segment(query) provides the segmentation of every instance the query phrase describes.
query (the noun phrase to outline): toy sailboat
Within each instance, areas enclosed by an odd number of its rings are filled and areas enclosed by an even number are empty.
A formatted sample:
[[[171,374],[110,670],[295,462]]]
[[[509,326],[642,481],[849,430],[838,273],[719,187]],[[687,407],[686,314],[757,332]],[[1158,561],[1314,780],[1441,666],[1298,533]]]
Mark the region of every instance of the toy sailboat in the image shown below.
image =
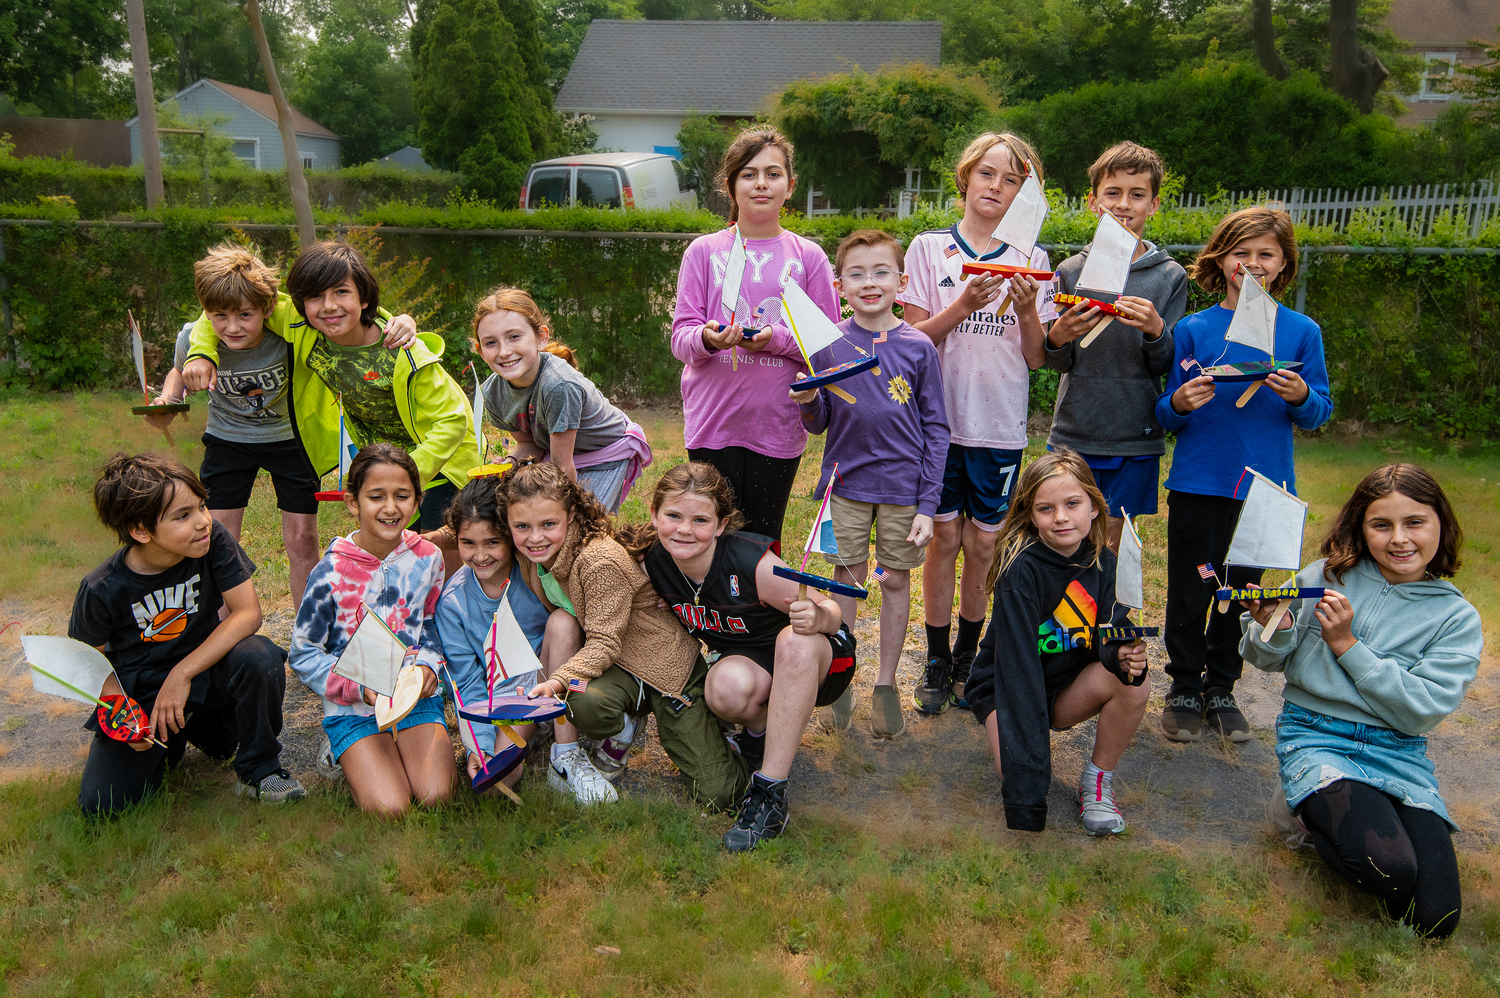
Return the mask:
[[[101,731],[109,738],[127,743],[148,741],[164,749],[167,745],[152,736],[149,720],[139,704],[123,692],[112,694],[103,692],[112,678],[118,688],[118,679],[109,660],[97,649],[74,639],[59,636],[23,635],[21,639],[25,657],[32,674],[33,687],[41,693],[81,702],[96,708]]]
[[[514,466],[514,462],[509,460],[493,463],[487,463],[488,442],[483,432],[483,420],[485,405],[477,370],[472,362],[469,367],[474,377],[475,387],[471,418],[477,447],[478,465],[469,471],[469,477],[474,478],[492,475],[501,475],[511,470]]]
[[[1137,611],[1144,610],[1142,545],[1129,516],[1122,506],[1121,510],[1124,523],[1117,560],[1115,583],[1115,598],[1118,603]],[[1098,629],[1100,644],[1109,640],[1135,640],[1159,636],[1159,628],[1143,626],[1102,626]]]
[[[409,660],[413,654],[373,609],[361,601],[361,618],[333,670],[337,674],[376,692],[375,715],[378,731],[391,730],[395,736],[395,726],[413,710],[421,696],[422,679],[419,667]]]
[[[511,583],[507,581],[501,593],[498,606],[486,635],[483,649],[487,696],[487,704],[471,703],[460,710],[461,716],[474,721],[501,724],[516,724],[548,719],[562,714],[565,709],[565,701],[550,697],[527,698],[523,689],[510,696],[502,695],[497,699],[494,689],[513,678],[542,672],[542,666],[515,617],[508,599],[508,590]]]
[[[357,450],[347,431],[342,405],[340,400],[338,463],[338,488],[335,490],[315,492],[314,498],[319,501],[332,502],[345,500],[344,483],[349,469]]]
[[[835,462],[828,486],[804,547],[804,556],[798,569],[780,566],[773,566],[773,574],[797,582],[799,586],[799,599],[805,599],[808,588],[856,599],[868,599],[868,590],[862,587],[840,582],[806,572],[808,561],[813,553],[838,556],[838,549],[833,528],[830,505],[833,485],[837,477],[837,466]]]
[[[734,241],[727,261],[722,290],[721,303],[729,318],[729,326],[735,323],[747,260],[746,243],[736,227]],[[742,327],[744,336],[753,337],[759,333],[760,329]],[[731,347],[732,369],[737,370],[737,347]]]
[[[1216,382],[1252,382],[1234,404],[1242,409],[1271,372],[1293,370],[1302,366],[1301,361],[1279,362],[1275,360],[1275,335],[1278,304],[1251,273],[1243,271],[1241,293],[1225,337],[1226,341],[1241,343],[1267,354],[1270,360],[1216,365],[1202,369],[1202,373],[1212,376]]]
[[[1081,294],[1054,294],[1054,303],[1068,308],[1081,303],[1100,309],[1106,315],[1077,343],[1080,349],[1087,348],[1119,312],[1113,303],[1123,294],[1139,239],[1109,211],[1104,211],[1100,216],[1093,240],[1078,278],[1077,289]],[[1100,294],[1108,297],[1100,300]]]
[[[813,355],[844,338],[842,332],[789,276],[782,289],[783,313],[799,346],[809,373],[807,377],[795,380],[790,387],[797,392],[826,386],[834,394],[851,404],[857,402],[854,397],[835,384],[872,368],[878,376],[878,356],[873,354],[820,371],[815,370],[812,360]]]
[[[192,405],[184,401],[153,406],[146,375],[143,338],[132,311],[126,310],[131,339],[132,356],[143,395],[144,405],[132,407],[131,412],[136,415],[156,415],[188,413]],[[169,446],[175,448],[175,442],[167,426],[160,426]]]
[[[1034,173],[1029,172],[1019,192],[994,230],[992,237],[1017,250],[1029,262],[1049,207],[1045,194]],[[1028,267],[975,261],[963,264],[961,271],[963,281],[973,274],[998,274],[1007,278],[1026,276],[1038,281],[1051,281],[1055,273]],[[1012,295],[1008,291],[995,313],[1002,316],[1011,304]]]
[[[1226,560],[1226,574],[1230,565],[1271,570],[1289,570],[1295,573],[1300,568],[1303,533],[1307,514],[1307,503],[1253,470],[1246,467],[1246,472],[1253,476],[1241,510]],[[1325,589],[1286,587],[1272,589],[1253,587],[1244,589],[1220,588],[1216,593],[1220,612],[1227,612],[1230,601],[1278,599],[1278,607],[1262,631],[1262,640],[1269,640],[1293,601],[1306,598],[1321,599]]]

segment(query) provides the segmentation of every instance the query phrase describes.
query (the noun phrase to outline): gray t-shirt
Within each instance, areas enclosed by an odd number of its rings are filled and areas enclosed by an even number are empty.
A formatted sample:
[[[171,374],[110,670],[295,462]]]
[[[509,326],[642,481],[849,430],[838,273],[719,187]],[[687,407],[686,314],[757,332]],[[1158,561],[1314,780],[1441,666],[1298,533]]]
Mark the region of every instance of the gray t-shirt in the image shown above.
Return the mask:
[[[550,434],[577,429],[574,453],[587,453],[599,450],[622,439],[627,429],[627,417],[607,400],[591,381],[561,358],[543,351],[537,377],[530,386],[517,389],[496,373],[482,384],[487,420],[502,430],[529,433],[538,447],[550,452]]]
[[[217,380],[214,391],[210,392],[206,433],[221,440],[246,443],[265,443],[286,441],[295,438],[289,412],[288,392],[290,385],[287,342],[267,330],[258,346],[237,351],[219,344]],[[174,365],[179,373],[187,360],[192,323],[183,326],[176,342]]]

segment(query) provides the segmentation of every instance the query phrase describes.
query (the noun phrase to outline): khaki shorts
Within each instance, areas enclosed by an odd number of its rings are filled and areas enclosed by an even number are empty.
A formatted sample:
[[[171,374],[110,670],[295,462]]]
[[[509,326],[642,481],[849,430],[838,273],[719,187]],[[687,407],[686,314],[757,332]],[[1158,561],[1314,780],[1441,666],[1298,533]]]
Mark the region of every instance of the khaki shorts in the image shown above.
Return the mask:
[[[908,542],[917,506],[874,504],[832,495],[830,510],[839,557],[824,556],[832,564],[847,566],[857,565],[868,560],[872,523],[875,527],[877,563],[889,569],[908,570],[920,567],[925,559],[925,548]]]

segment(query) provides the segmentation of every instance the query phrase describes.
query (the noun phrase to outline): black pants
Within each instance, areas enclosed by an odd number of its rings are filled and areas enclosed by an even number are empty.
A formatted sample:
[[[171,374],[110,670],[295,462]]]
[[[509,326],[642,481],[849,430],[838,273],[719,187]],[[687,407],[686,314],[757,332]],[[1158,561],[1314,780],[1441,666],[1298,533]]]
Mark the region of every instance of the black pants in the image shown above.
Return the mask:
[[[140,801],[160,786],[167,766],[179,763],[189,742],[214,759],[234,759],[234,767],[241,781],[252,784],[281,769],[279,735],[282,728],[286,652],[266,637],[254,635],[240,641],[226,657],[208,669],[209,686],[203,703],[188,703],[188,721],[178,733],[153,732],[154,736],[167,742],[168,748],[152,747],[141,752],[96,731],[83,774],[79,805],[86,815],[108,814]],[[140,701],[148,714],[154,702],[154,697]]]
[[[1166,670],[1174,685],[1196,693],[1209,689],[1231,690],[1242,674],[1243,664],[1238,648],[1241,637],[1239,620],[1243,607],[1232,603],[1227,613],[1220,613],[1214,600],[1216,581],[1202,578],[1197,567],[1210,562],[1222,579],[1225,575],[1224,562],[1244,500],[1173,491],[1168,493],[1168,583],[1164,641],[1169,658]],[[1228,571],[1228,586],[1240,589],[1261,580],[1260,569],[1234,568]]]
[[[1369,785],[1342,779],[1307,797],[1297,808],[1317,851],[1326,864],[1364,892],[1380,900],[1388,914],[1412,926],[1417,933],[1434,938],[1447,938],[1458,927],[1462,896],[1450,829],[1443,819],[1431,811],[1410,807]]]
[[[446,478],[438,477],[429,484],[420,503],[418,527],[421,532],[427,532],[438,529],[444,525],[446,510],[458,493],[458,489]]]
[[[775,550],[779,554],[785,515],[792,486],[802,457],[785,459],[769,457],[742,447],[729,447],[721,449],[693,448],[688,449],[689,460],[709,463],[727,478],[734,492],[736,505],[746,518],[744,530],[769,536],[776,541]]]

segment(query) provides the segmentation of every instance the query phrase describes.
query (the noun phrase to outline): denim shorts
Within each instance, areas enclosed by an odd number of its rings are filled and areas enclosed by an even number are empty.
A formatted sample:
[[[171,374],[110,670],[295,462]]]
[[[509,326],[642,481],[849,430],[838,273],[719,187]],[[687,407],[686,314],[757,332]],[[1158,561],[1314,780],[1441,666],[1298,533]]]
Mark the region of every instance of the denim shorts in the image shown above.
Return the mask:
[[[1433,811],[1457,832],[1439,792],[1433,765],[1426,755],[1427,738],[1407,735],[1389,728],[1338,719],[1286,702],[1276,722],[1278,759],[1286,801],[1293,810],[1309,795],[1343,778],[1370,786],[1411,807]]]
[[[325,732],[329,737],[333,758],[336,762],[347,749],[362,739],[379,733],[373,712],[367,715],[343,715],[325,716],[322,722]],[[396,727],[398,732],[420,725],[434,723],[440,725],[446,725],[441,695],[421,698],[408,716],[399,722]]]

